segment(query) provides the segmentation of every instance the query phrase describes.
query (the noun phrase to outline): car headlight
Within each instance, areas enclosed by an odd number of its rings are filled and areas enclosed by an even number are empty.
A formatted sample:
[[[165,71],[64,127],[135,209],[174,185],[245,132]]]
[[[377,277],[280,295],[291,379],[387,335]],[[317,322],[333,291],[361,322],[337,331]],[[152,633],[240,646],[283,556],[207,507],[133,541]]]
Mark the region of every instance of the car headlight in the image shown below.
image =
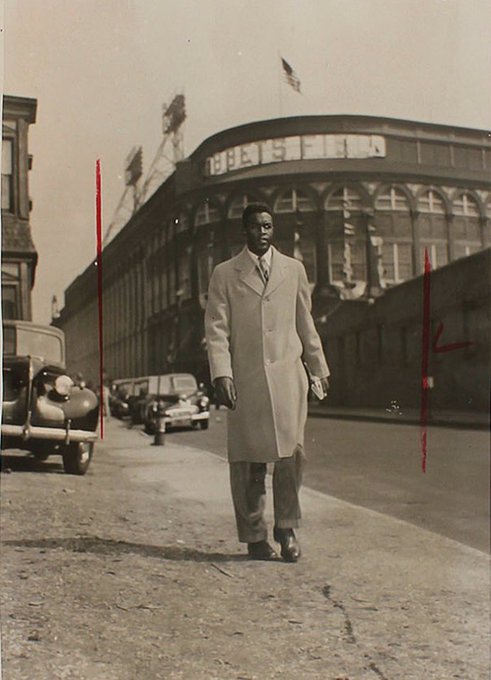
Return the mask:
[[[57,394],[62,397],[68,397],[69,394],[74,384],[73,380],[69,376],[65,375],[61,375],[56,378],[54,384],[54,389]]]
[[[209,403],[209,398],[205,396],[202,396],[199,401],[199,405],[201,408],[205,408],[208,407]]]

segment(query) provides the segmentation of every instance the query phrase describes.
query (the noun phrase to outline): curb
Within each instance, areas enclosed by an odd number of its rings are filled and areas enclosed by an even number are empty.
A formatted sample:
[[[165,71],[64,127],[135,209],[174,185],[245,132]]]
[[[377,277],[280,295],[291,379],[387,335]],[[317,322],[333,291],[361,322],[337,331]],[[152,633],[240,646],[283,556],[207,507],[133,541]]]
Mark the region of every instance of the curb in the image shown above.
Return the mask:
[[[401,417],[372,414],[361,411],[357,413],[329,411],[326,409],[308,408],[308,416],[314,418],[327,418],[337,420],[354,420],[409,425],[421,425],[420,419],[415,416],[401,416]],[[490,421],[483,419],[474,421],[455,419],[451,419],[450,416],[430,416],[426,425],[458,429],[483,430],[490,430]]]

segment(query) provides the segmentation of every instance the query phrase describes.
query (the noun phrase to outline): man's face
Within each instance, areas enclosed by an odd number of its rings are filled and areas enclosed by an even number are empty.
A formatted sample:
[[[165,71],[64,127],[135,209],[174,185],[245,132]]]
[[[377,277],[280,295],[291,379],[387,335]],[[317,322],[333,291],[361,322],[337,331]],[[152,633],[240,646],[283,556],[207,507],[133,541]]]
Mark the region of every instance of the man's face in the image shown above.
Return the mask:
[[[250,215],[244,228],[248,249],[258,256],[264,255],[270,247],[272,241],[274,230],[272,216],[266,212],[261,212]]]

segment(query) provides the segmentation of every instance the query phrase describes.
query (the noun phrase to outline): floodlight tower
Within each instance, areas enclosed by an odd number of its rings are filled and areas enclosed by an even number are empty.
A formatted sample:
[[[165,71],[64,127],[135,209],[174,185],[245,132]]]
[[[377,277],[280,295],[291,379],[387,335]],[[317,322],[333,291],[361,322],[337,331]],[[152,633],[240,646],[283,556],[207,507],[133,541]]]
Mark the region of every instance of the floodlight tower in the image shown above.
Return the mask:
[[[121,198],[114,212],[113,218],[106,231],[103,242],[104,247],[108,243],[111,233],[115,234],[124,225],[124,221],[136,212],[141,204],[141,192],[139,188],[139,181],[143,173],[142,158],[142,146],[132,148],[125,161],[125,189]],[[133,196],[132,207],[129,207],[129,195],[132,189]]]
[[[110,236],[115,234],[123,227],[125,223],[154,192],[175,169],[176,163],[184,159],[184,140],[182,128],[186,116],[184,95],[180,94],[174,97],[170,105],[164,104],[162,108],[162,139],[142,185],[140,181],[142,174],[142,147],[133,147],[125,162],[125,190],[116,208],[111,222],[106,231],[104,239],[104,247],[108,242]],[[172,157],[168,156],[166,151],[170,141],[172,148]],[[129,204],[129,198],[131,190],[133,194],[133,200],[130,208]]]
[[[152,194],[162,182],[167,177],[174,171],[177,162],[184,158],[184,140],[182,126],[186,118],[185,103],[184,95],[180,94],[174,97],[170,105],[164,104],[162,108],[162,140],[150,167],[143,185],[141,195],[142,202]],[[167,155],[166,150],[169,140],[172,145],[172,158]]]

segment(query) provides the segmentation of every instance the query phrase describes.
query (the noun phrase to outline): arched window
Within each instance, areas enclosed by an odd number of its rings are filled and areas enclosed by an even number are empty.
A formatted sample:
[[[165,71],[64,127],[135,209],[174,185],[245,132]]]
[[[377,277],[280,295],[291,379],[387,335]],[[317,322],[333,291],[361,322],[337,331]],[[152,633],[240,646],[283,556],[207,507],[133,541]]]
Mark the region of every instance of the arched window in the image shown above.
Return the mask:
[[[427,249],[433,269],[447,264],[449,260],[448,251],[448,247],[447,224],[445,206],[443,199],[438,193],[432,190],[429,190],[420,196],[418,203],[418,208],[420,213],[419,220],[420,241],[419,245],[420,249],[420,265],[421,273],[424,269],[425,251]]]
[[[429,190],[419,198],[418,206],[420,213],[445,215],[445,208],[443,200],[440,195],[433,191],[434,190]]]
[[[396,187],[389,187],[377,197],[375,204],[375,215],[373,223],[375,235],[381,239],[382,251],[382,265],[384,281],[388,284],[397,284],[412,277],[413,273],[412,242],[412,227],[409,201],[407,195],[400,189]]]
[[[195,226],[200,226],[214,222],[219,221],[220,215],[218,208],[207,200],[206,200],[201,203],[196,213],[194,222]]]
[[[177,278],[177,287],[176,296],[182,301],[188,300],[191,296],[191,249],[189,245],[181,250],[178,257]]]
[[[364,217],[361,212],[363,205],[362,195],[351,187],[341,187],[329,195],[325,200],[326,218],[326,231],[325,236],[327,244],[330,282],[337,285],[350,284],[367,280],[366,239],[366,232],[364,228]]]
[[[307,212],[316,209],[313,202],[306,192],[302,191],[303,190],[293,188],[283,193],[276,199],[274,209],[278,213]]]
[[[328,196],[325,202],[325,209],[328,211],[337,211],[345,209],[346,210],[358,211],[362,209],[362,197],[356,190],[350,187],[342,187],[337,190]]]
[[[451,236],[453,243],[453,252],[455,260],[467,256],[479,250],[482,246],[479,206],[473,196],[467,193],[463,193],[454,199],[452,208],[453,218],[451,229]]]
[[[248,204],[256,202],[256,199],[252,196],[248,194],[243,194],[243,195],[236,197],[231,203],[228,210],[228,218],[232,219],[235,218],[241,218],[243,211],[247,206]]]
[[[409,212],[409,203],[406,194],[401,190],[391,186],[386,192],[379,195],[376,201],[376,210],[395,212],[396,211]]]

